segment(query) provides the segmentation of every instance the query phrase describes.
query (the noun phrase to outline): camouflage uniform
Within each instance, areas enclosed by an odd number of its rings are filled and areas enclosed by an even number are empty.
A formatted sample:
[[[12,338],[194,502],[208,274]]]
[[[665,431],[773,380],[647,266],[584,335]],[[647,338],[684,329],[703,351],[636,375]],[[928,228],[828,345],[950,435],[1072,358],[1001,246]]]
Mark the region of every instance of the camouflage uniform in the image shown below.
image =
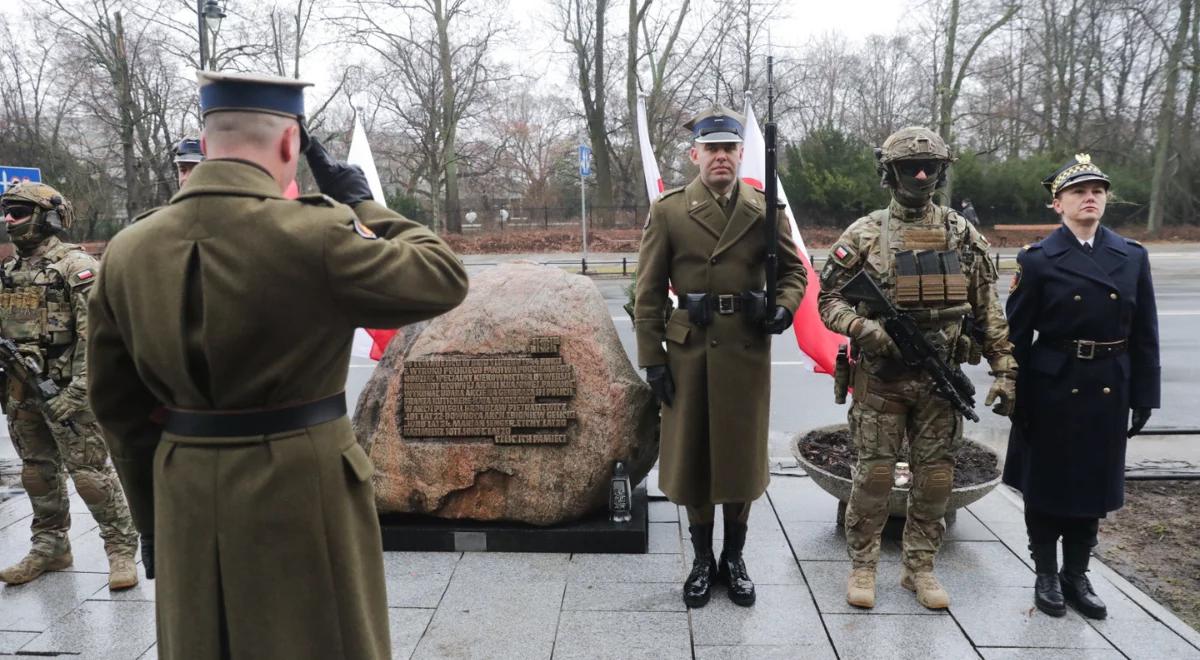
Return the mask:
[[[894,304],[914,317],[943,360],[953,365],[969,360],[978,364],[980,353],[988,359],[1001,391],[989,394],[989,404],[996,394],[1004,394],[1010,407],[1015,371],[1007,325],[996,295],[997,270],[988,258],[988,241],[959,214],[918,194],[907,197],[896,192],[899,171],[885,172],[885,184],[894,189],[892,204],[852,223],[833,247],[821,275],[820,315],[829,329],[852,337],[863,334],[863,316],[837,290],[862,269],[868,272]],[[963,439],[963,418],[948,401],[936,395],[931,377],[919,370],[910,369],[885,351],[870,351],[857,339],[851,381],[855,396],[848,417],[858,455],[845,521],[848,550],[854,569],[868,569],[871,578],[869,602],[854,605],[873,606],[873,573],[877,563],[897,456],[908,438],[913,476],[903,537],[904,576],[930,575],[944,531],[943,518],[952,483],[955,457]],[[905,129],[885,142],[883,168],[888,169],[889,146],[903,154],[906,135],[935,140],[940,147],[929,155],[927,142],[912,153],[938,163],[938,177],[951,157],[936,135],[922,129]],[[910,268],[897,268],[898,259],[910,265],[925,251],[939,253],[937,264],[956,254],[960,273],[914,276]],[[963,316],[971,315],[980,331],[971,336],[963,332]],[[934,185],[925,185],[931,197]]]
[[[34,514],[31,556],[0,573],[0,580],[12,583],[27,582],[46,570],[65,568],[71,561],[68,533],[71,521],[64,469],[70,474],[78,492],[96,520],[114,571],[113,588],[125,588],[137,582],[133,559],[139,542],[122,489],[111,464],[98,426],[88,406],[86,396],[87,294],[98,273],[98,262],[76,245],[63,242],[54,232],[62,226],[12,231],[21,256],[5,264],[0,282],[0,333],[41,366],[43,373],[61,388],[59,396],[44,403],[10,372],[6,383],[6,412],[13,442],[23,462],[22,482],[30,498]],[[59,221],[70,209],[49,186],[22,184],[2,196],[5,207],[43,201],[43,206],[59,207]],[[35,215],[30,225],[43,221]],[[38,207],[42,215],[49,209]]]

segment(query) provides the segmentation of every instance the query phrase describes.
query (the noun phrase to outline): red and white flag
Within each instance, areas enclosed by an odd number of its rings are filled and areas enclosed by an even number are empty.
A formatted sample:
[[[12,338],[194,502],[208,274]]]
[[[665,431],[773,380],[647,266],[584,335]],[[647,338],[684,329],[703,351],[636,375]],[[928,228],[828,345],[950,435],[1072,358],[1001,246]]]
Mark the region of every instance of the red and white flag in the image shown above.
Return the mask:
[[[793,327],[799,347],[814,363],[814,371],[833,375],[838,346],[847,341],[844,337],[827,329],[819,317],[817,299],[820,293],[820,281],[814,270],[812,263],[781,182],[777,186],[779,200],[784,204],[793,240],[807,273],[807,286],[805,295],[794,316]],[[742,180],[760,190],[765,190],[765,140],[756,120],[747,94],[745,108],[746,124],[744,134],[744,152],[740,170]]]
[[[365,174],[375,202],[386,207],[386,202],[373,156],[362,125],[356,114],[347,162],[361,167]],[[397,329],[358,329],[352,353],[378,361],[383,355],[392,338],[396,333]],[[369,338],[369,342],[362,336],[364,332]]]
[[[637,102],[637,125],[639,145],[642,161],[644,177],[649,201],[653,202],[664,190],[664,185],[654,155],[648,132],[647,115],[644,96],[639,96]]]

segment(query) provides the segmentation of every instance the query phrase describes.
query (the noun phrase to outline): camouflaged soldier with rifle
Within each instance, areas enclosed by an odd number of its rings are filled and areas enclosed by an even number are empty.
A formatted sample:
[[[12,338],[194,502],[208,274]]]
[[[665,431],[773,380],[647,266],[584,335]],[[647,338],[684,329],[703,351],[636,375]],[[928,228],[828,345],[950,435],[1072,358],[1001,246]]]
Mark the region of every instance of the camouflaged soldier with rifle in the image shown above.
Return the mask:
[[[70,505],[64,471],[72,477],[78,493],[98,523],[110,566],[109,588],[114,590],[132,587],[138,582],[135,561],[138,539],[127,504],[86,396],[87,301],[99,264],[78,246],[63,242],[60,237],[72,221],[71,207],[53,187],[36,183],[21,183],[0,196],[0,207],[19,255],[4,265],[0,280],[0,355],[6,377],[4,410],[9,420],[10,433],[23,464],[21,479],[33,507],[32,548],[20,562],[0,571],[0,581],[10,584],[27,583],[47,571],[67,569],[73,562],[69,538]]]
[[[847,602],[866,609],[875,605],[875,575],[897,457],[907,442],[913,477],[903,537],[902,586],[916,592],[919,603],[930,609],[947,608],[950,598],[932,571],[944,531],[943,517],[953,481],[955,457],[963,439],[963,414],[975,418],[970,409],[973,388],[957,366],[987,357],[995,381],[985,401],[997,414],[1010,415],[1015,399],[1016,365],[995,286],[997,271],[988,257],[988,242],[962,216],[931,201],[953,159],[945,143],[931,130],[910,126],[890,135],[876,154],[883,185],[891,190],[892,204],[854,222],[835,243],[821,275],[820,315],[828,328],[851,338],[853,364],[839,388],[854,388],[849,420],[858,454],[845,521],[848,550],[853,565],[847,588]],[[869,304],[862,295],[865,276],[876,285],[888,304]]]

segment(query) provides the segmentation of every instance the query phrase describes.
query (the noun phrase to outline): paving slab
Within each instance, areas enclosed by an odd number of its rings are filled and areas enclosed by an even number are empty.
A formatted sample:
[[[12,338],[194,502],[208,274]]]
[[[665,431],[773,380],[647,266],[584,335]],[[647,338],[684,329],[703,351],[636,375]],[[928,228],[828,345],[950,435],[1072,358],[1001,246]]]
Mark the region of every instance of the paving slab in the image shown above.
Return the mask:
[[[658,660],[662,658],[686,658],[692,653],[687,614],[678,612],[593,612],[563,611],[560,618],[553,653],[554,659],[607,659],[644,658],[648,660]]]
[[[682,600],[682,581],[669,583],[636,583],[568,582],[562,605],[563,611],[674,612],[683,612],[687,610]]]
[[[691,611],[694,645],[699,646],[750,646],[773,645],[815,647],[818,652],[829,647],[829,641],[809,591],[801,585],[756,585],[757,599],[753,607],[742,607],[730,602],[723,586],[715,589],[710,602],[704,608]]]
[[[28,632],[0,631],[0,654],[14,654],[23,646],[39,635],[37,632]]]
[[[999,485],[987,495],[966,507],[972,513],[981,521],[985,523],[996,522],[1008,523],[1017,522],[1022,522],[1024,518],[1021,506],[1012,500],[1006,493],[1015,493],[1018,499],[1020,494],[1003,485]]]
[[[570,561],[570,555],[561,553],[485,553],[469,552],[463,554],[454,571],[454,580],[460,583],[466,581],[490,582],[565,581]]]
[[[154,603],[156,599],[156,582],[145,578],[143,567],[139,561],[138,568],[139,581],[134,587],[118,591],[108,590],[107,583],[90,596],[88,600],[134,601]]]
[[[1191,660],[1200,659],[1200,650],[1166,627],[1161,625],[1129,620],[1108,620],[1092,622],[1096,629],[1110,642],[1120,649],[1127,657],[1137,660],[1143,659],[1147,660],[1171,658],[1173,660]]]
[[[831,646],[810,645],[806,646],[758,645],[726,646],[704,646],[696,645],[694,649],[694,657],[698,660],[745,660],[750,657],[756,660],[795,660],[799,658],[805,660],[835,660],[836,656]]]
[[[1000,539],[966,508],[958,510],[955,522],[946,526],[944,541],[996,541]]]
[[[649,541],[648,546],[648,553],[655,554],[679,554],[682,550],[682,541],[680,533],[680,526],[676,521],[667,523],[649,523],[648,528]]]
[[[682,582],[686,575],[685,566],[681,555],[658,554],[654,555],[590,555],[576,554],[571,557],[569,564],[569,580],[573,582]]]
[[[1055,649],[1033,648],[980,648],[979,651],[985,660],[1123,660],[1126,656],[1115,650],[1083,649]]]
[[[767,492],[780,520],[784,522],[815,522],[836,523],[836,517],[838,502],[837,498],[823,490],[808,477],[777,477],[772,479]]]
[[[831,614],[824,617],[840,660],[877,660],[884,657],[890,660],[929,660],[933,658],[962,659],[979,657],[970,642],[962,633],[951,617],[911,615],[891,615],[869,616]]]
[[[1033,587],[1004,588],[992,587],[967,591],[951,592],[951,613],[974,644],[981,646],[1035,648],[1111,649],[1112,645],[1090,625],[1086,619],[1070,609],[1064,617],[1058,618],[1051,617],[1033,608]]]
[[[0,531],[27,518],[31,517],[32,514],[28,496],[24,495],[20,495],[0,503]]]
[[[816,601],[818,609],[823,613],[850,614],[899,614],[949,616],[945,611],[939,612],[926,609],[917,602],[913,594],[899,585],[899,563],[881,564],[877,571],[876,606],[869,610],[857,608],[846,603],[846,587],[851,565],[850,561],[803,561],[801,567]]]
[[[384,567],[389,607],[412,608],[436,608],[440,601],[460,560],[461,553],[449,552],[384,552]]]
[[[143,602],[86,601],[60,618],[50,627],[21,649],[21,654],[69,654],[118,660],[135,660],[144,654],[155,642],[156,634],[154,604]]]
[[[413,658],[504,658],[523,659],[551,657],[565,585],[564,581],[506,581],[502,582],[460,579],[456,576],[452,581],[441,603],[413,654]]]
[[[847,548],[843,529],[834,522],[825,523],[813,522],[784,522],[784,531],[797,560],[802,561],[847,561]],[[881,547],[880,562],[900,562],[899,545],[884,537]]]
[[[72,551],[74,561],[71,567],[65,570],[75,572],[102,573],[107,576],[109,569],[109,564],[103,541],[98,533],[100,528],[96,527],[82,536],[71,541]]]
[[[668,501],[652,501],[648,503],[648,519],[650,523],[661,522],[679,522],[681,518],[678,506]]]
[[[773,536],[781,530],[780,524],[766,497],[760,497],[752,506],[751,512],[747,524],[747,538],[748,542],[756,538]],[[714,539],[724,539],[724,526],[720,507],[717,507],[713,535]],[[680,511],[681,535],[686,540],[690,539],[690,531],[687,522],[686,511]]]
[[[957,592],[977,591],[996,586],[1007,587],[1032,587],[1034,574],[1006,545],[1000,542],[963,542],[944,542],[935,560],[935,572],[953,598]]]
[[[389,608],[388,613],[389,620],[390,640],[393,658],[407,658],[411,657],[428,626],[436,610],[432,609],[412,608]]]
[[[0,630],[42,632],[51,627],[60,617],[69,612],[102,587],[107,588],[107,575],[71,572],[50,572],[25,585],[6,585],[0,588]]]
[[[155,644],[142,655],[138,660],[158,660],[157,645]]]

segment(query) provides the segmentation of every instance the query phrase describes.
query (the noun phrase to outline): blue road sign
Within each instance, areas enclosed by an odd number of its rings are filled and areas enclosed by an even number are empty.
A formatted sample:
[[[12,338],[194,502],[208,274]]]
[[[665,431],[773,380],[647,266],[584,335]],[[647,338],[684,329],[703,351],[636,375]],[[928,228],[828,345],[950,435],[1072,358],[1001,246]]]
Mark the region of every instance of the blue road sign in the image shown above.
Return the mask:
[[[41,173],[39,168],[20,167],[0,165],[0,191],[7,190],[8,187],[22,181],[29,182],[42,182]]]
[[[591,173],[591,162],[592,150],[587,145],[579,145],[579,168],[580,176],[589,176]]]

